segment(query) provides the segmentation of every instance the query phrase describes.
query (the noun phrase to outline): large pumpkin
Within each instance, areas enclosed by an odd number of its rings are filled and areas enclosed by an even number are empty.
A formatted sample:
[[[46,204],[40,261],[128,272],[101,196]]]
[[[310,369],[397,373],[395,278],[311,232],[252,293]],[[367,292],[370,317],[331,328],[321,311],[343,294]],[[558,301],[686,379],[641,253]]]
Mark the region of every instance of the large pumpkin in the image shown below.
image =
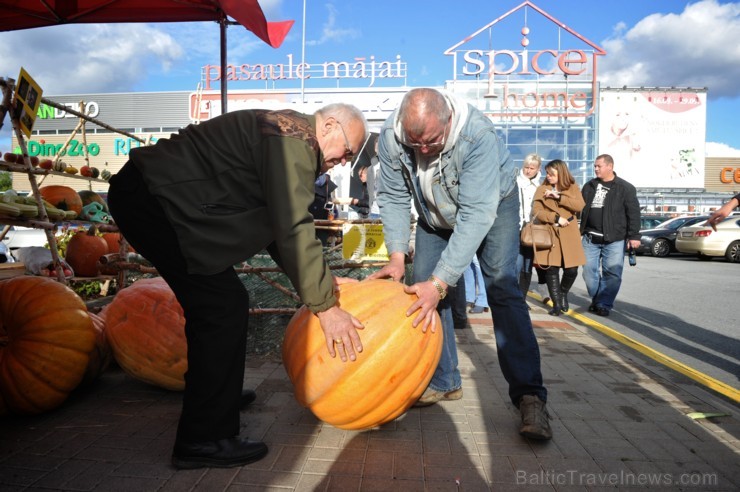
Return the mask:
[[[67,244],[65,259],[74,271],[76,276],[85,277],[93,277],[99,275],[99,269],[98,262],[101,256],[108,254],[108,243],[101,237],[96,235],[96,231],[93,226],[87,231],[80,231],[74,234]]]
[[[432,377],[441,354],[443,336],[440,321],[437,316],[435,333],[412,327],[414,316],[408,317],[404,314],[417,297],[405,293],[402,284],[386,280],[367,280],[362,282],[341,285],[339,293],[339,306],[357,318],[365,327],[358,331],[364,348],[355,361],[342,362],[339,356],[333,358],[329,356],[324,335],[317,317],[304,306],[292,317],[285,334],[282,352],[284,366],[294,386],[295,396],[299,403],[309,408],[320,419],[339,428],[359,430],[372,428],[392,420],[404,413],[422,394]]]
[[[43,198],[45,200],[55,207],[61,210],[74,210],[78,216],[81,214],[83,205],[82,200],[77,191],[69,187],[60,185],[50,185],[40,187],[39,191]]]
[[[149,279],[141,279],[117,293],[113,301],[100,312],[106,324],[105,332],[115,359],[124,371],[136,379],[170,390],[184,390],[184,375],[187,369],[187,343],[184,331],[185,321],[182,308],[170,288],[161,277]]]
[[[95,344],[95,332],[85,304],[79,296],[66,286],[52,279],[33,276],[22,276],[0,282],[0,402],[0,413],[4,405],[7,411],[19,414],[38,414],[59,406],[80,383],[88,365],[89,355]]]

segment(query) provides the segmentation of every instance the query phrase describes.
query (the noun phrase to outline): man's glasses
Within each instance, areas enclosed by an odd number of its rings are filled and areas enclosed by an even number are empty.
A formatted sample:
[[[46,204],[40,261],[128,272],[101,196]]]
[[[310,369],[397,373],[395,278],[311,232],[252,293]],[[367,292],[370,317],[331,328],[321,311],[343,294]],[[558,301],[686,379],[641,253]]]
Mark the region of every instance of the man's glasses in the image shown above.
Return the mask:
[[[337,123],[343,135],[345,142],[345,152],[343,156],[345,160],[350,161],[354,158],[354,153],[351,147],[349,140],[343,127],[341,123],[338,120]]]
[[[405,143],[410,147],[421,150],[426,149],[436,149],[443,148],[446,142],[447,131],[449,124],[449,119],[445,126],[442,134],[441,139],[435,142],[424,143],[412,142]]]

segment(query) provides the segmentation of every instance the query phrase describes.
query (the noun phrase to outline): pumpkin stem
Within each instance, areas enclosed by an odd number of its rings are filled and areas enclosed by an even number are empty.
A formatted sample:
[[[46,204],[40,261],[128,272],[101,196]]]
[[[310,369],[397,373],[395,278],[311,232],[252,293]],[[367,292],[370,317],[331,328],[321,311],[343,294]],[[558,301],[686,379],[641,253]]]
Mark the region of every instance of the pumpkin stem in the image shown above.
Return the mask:
[[[97,233],[97,229],[95,225],[93,225],[88,229],[87,234],[89,236],[95,236]]]

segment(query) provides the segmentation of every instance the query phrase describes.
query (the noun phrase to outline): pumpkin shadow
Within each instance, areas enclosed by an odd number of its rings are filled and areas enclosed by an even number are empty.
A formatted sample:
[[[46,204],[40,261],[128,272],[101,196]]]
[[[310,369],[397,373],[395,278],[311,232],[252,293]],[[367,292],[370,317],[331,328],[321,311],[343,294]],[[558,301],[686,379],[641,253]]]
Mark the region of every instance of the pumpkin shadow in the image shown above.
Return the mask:
[[[360,432],[339,430],[323,424],[321,439],[316,443],[306,464],[316,475],[303,474],[297,490],[489,490],[483,471],[483,463],[471,454],[469,447],[472,443],[470,434],[465,428],[463,402],[445,402],[426,408],[413,408],[395,420],[375,429]],[[337,441],[335,446],[322,448],[322,439],[328,444],[331,440]]]

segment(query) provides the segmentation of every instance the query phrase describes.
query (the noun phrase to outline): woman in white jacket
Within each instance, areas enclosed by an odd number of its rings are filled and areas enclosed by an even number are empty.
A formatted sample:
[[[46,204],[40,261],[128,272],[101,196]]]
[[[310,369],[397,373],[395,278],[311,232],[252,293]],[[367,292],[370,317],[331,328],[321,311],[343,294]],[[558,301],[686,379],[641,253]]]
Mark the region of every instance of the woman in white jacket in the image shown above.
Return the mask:
[[[533,199],[536,191],[541,182],[541,157],[535,153],[530,153],[524,159],[521,171],[517,177],[517,183],[519,188],[520,200],[520,230],[525,224],[531,220],[531,212]],[[534,253],[531,247],[520,246],[520,250],[517,262],[517,267],[519,271],[519,284],[523,297],[526,299],[530,284],[532,275],[533,261]],[[546,284],[543,273],[540,283],[540,271],[538,268],[538,288],[540,284],[544,287]],[[542,291],[537,290],[543,298],[543,302],[547,302],[546,288]]]

